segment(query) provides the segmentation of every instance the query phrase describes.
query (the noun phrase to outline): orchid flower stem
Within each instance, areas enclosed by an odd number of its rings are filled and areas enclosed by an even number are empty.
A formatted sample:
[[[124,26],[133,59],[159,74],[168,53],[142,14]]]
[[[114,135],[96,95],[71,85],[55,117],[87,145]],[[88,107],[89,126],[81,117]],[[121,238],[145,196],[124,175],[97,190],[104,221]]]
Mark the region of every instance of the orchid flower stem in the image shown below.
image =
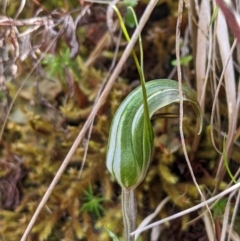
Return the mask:
[[[136,207],[135,202],[134,189],[126,189],[122,188],[122,204],[123,218],[124,226],[125,240],[128,241],[134,241],[134,236],[130,236],[130,233],[134,231],[135,230],[136,222]]]
[[[122,188],[122,208],[125,237],[125,241],[134,241],[135,237],[129,234],[135,230],[137,212],[136,203],[134,196],[134,190],[143,180],[146,174],[152,154],[154,142],[154,135],[152,126],[150,120],[151,116],[159,109],[173,103],[179,103],[179,87],[176,81],[165,79],[159,79],[150,81],[145,83],[143,67],[143,55],[141,38],[139,35],[140,58],[140,62],[134,50],[131,51],[140,77],[141,87],[135,89],[128,95],[119,107],[113,118],[110,130],[106,160],[107,168],[117,181]],[[202,120],[200,107],[193,92],[184,85],[182,89],[184,94],[183,100],[191,103],[201,123]],[[130,38],[120,13],[116,6],[111,5],[118,16],[121,28],[128,42],[130,41]],[[137,26],[137,20],[133,10],[132,12]]]
[[[123,220],[124,226],[125,240],[128,241],[134,241],[134,236],[130,236],[130,233],[135,230],[136,222],[136,213],[137,213],[135,197],[134,196],[134,189],[136,188],[124,189],[122,186],[122,204]],[[147,100],[147,96],[145,84],[145,79],[143,69],[143,51],[142,44],[141,35],[139,35],[140,57],[140,63],[134,50],[132,50],[132,55],[136,65],[139,75],[141,83],[142,89],[143,98],[144,112],[145,121],[144,126],[145,130],[143,131],[148,131],[148,129],[146,129],[146,125],[150,125],[149,116],[149,112]],[[112,6],[118,17],[120,24],[122,30],[125,37],[128,42],[130,41],[130,38],[128,33],[121,15],[118,9],[115,5],[112,5]],[[134,11],[130,6],[129,8],[132,12],[136,25],[138,24],[136,16]]]

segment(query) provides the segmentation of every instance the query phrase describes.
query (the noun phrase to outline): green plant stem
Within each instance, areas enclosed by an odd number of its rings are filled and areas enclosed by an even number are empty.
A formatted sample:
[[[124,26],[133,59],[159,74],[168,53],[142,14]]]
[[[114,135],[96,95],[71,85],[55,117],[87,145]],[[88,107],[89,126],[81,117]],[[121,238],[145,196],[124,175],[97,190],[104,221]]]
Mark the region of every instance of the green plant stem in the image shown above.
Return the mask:
[[[122,204],[123,218],[124,226],[125,240],[128,241],[134,241],[134,235],[130,237],[130,233],[134,231],[135,231],[136,219],[136,206],[134,194],[134,189],[126,189],[122,188]]]
[[[134,192],[134,188],[128,189],[126,189],[122,188],[122,207],[124,227],[125,239],[127,241],[134,241],[134,236],[130,236],[130,233],[134,231],[135,230],[136,220],[136,215],[137,211],[135,201]],[[132,50],[132,55],[136,65],[139,75],[142,88],[143,101],[144,111],[144,124],[143,128],[144,136],[149,136],[149,131],[151,134],[151,126],[149,114],[149,109],[147,99],[147,94],[145,84],[145,78],[143,70],[143,51],[142,44],[141,35],[139,35],[140,57],[140,64],[139,62],[136,54],[134,50]],[[115,5],[112,5],[112,7],[118,16],[121,28],[125,37],[128,42],[130,42],[130,37],[128,33],[121,15],[119,11]],[[129,8],[133,14],[136,25],[138,25],[137,19],[134,11],[130,6]],[[145,145],[145,140],[144,143]]]
[[[143,71],[143,53],[142,46],[141,35],[139,35],[140,54],[140,64],[139,62],[136,54],[134,50],[132,50],[132,54],[136,67],[138,71],[142,88],[143,99],[144,111],[144,115],[145,123],[144,123],[149,129],[150,124],[149,111],[147,100],[147,97],[145,83],[145,77]],[[128,42],[130,42],[130,37],[128,33],[121,15],[118,9],[115,5],[112,5],[112,7],[116,13],[118,17],[120,24],[122,30],[125,37]],[[133,13],[134,14],[134,11],[129,6],[129,8]],[[148,131],[147,128],[144,128],[144,131]],[[137,21],[135,15],[134,16],[135,21]],[[138,24],[137,22],[135,23]]]
[[[229,167],[228,162],[226,147],[226,138],[224,138],[223,143],[223,158],[224,164],[228,174],[234,183],[236,184],[237,182],[232,173]]]

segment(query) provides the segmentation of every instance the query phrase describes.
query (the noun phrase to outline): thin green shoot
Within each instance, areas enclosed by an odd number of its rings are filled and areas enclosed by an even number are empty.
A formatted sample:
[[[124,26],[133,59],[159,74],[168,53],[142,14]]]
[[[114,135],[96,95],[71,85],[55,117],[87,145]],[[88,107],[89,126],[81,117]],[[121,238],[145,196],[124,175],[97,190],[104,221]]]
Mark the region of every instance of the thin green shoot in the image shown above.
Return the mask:
[[[141,83],[142,89],[143,98],[144,114],[144,128],[145,135],[143,136],[147,136],[149,129],[150,127],[151,129],[151,125],[149,117],[149,110],[147,100],[147,96],[145,84],[145,77],[143,71],[143,50],[142,46],[141,35],[139,35],[140,56],[140,65],[138,59],[134,50],[132,50],[132,54],[138,71]],[[120,26],[127,41],[129,42],[130,40],[130,38],[123,20],[121,15],[119,11],[115,5],[112,5],[112,6],[116,13],[118,17],[120,24]],[[134,16],[135,22],[136,20],[136,25],[138,24],[136,16],[134,11],[130,6],[129,9],[132,9],[132,12]]]
[[[219,8],[220,7],[216,7],[214,10],[212,15],[211,18],[209,25],[209,27],[212,25],[216,18],[218,14]]]
[[[126,241],[130,241],[134,240],[134,236],[130,237],[130,233],[135,229],[136,221],[136,209],[134,193],[134,188],[128,190],[123,188],[122,189],[122,205],[123,217]],[[147,93],[145,83],[145,78],[143,70],[143,54],[141,37],[139,34],[140,58],[140,64],[136,54],[134,50],[132,50],[132,54],[139,74],[142,90],[143,100],[144,113],[143,132],[144,133],[143,138],[143,147],[145,151],[146,142],[151,138],[151,124],[149,116],[149,109],[147,99]],[[119,11],[114,4],[112,6],[116,13],[119,19],[120,25],[124,35],[127,41],[130,42],[130,38],[123,20],[121,15]],[[132,7],[127,8],[132,12],[132,15],[136,25],[139,25],[134,11]],[[145,161],[145,152],[144,152],[143,156]]]
[[[186,55],[188,56],[181,57],[180,60],[180,64],[181,66],[185,66],[193,59],[192,55]],[[171,65],[173,66],[177,66],[177,60],[175,59],[171,61]]]
[[[106,227],[105,228],[108,234],[112,239],[112,241],[119,241],[118,237],[109,229]]]
[[[236,184],[237,182],[232,173],[231,172],[230,168],[229,167],[227,159],[226,146],[226,140],[224,137],[223,144],[223,158],[224,164],[228,174],[233,182]]]

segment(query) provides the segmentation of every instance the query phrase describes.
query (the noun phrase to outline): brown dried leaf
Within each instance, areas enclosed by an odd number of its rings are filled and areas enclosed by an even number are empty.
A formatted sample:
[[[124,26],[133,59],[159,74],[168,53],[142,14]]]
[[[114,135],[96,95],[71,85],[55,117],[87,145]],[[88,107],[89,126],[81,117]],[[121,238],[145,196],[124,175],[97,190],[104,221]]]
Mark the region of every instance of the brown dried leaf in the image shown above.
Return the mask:
[[[240,17],[236,10],[235,10],[231,1],[221,0],[216,0],[216,1],[218,5],[222,11],[225,17],[228,24],[228,25],[235,36],[237,39],[239,43],[240,41],[240,23],[239,21]]]
[[[76,29],[74,21],[71,15],[67,15],[64,20],[64,27],[65,31],[64,32],[67,43],[70,48],[70,56],[71,58],[75,58],[78,53],[79,49],[79,45],[76,34]]]

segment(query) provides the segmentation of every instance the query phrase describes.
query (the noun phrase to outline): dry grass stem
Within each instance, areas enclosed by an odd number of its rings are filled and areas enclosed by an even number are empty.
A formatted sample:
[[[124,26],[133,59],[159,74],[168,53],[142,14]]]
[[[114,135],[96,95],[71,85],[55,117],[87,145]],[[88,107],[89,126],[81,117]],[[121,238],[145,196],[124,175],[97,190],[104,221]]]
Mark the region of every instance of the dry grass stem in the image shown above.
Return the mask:
[[[230,241],[230,236],[231,236],[229,232],[230,229],[231,231],[234,230],[234,224],[236,220],[237,213],[239,208],[240,198],[240,190],[238,190],[238,192],[234,206],[233,213],[232,211],[232,216],[230,224],[227,228],[229,234],[228,237],[228,241]],[[231,200],[234,195],[232,195],[230,196],[228,202],[230,206],[231,204],[230,202]],[[235,194],[235,192],[232,193]]]
[[[206,64],[209,59],[210,61],[208,53],[210,53],[211,55],[210,46],[208,45],[212,44],[208,41],[209,39],[209,33],[210,11],[210,3],[208,0],[204,0],[201,2],[200,9],[200,14],[201,18],[200,18],[198,23],[199,25],[197,36],[197,41],[196,62],[196,70],[197,92],[197,97],[200,104],[202,110],[204,115],[205,96],[207,80],[208,80],[208,75],[206,71]]]
[[[178,17],[176,29],[176,54],[177,64],[178,76],[179,86],[180,106],[180,111],[179,109],[180,114],[179,127],[181,139],[182,146],[185,158],[194,183],[199,193],[203,200],[205,200],[205,198],[198,184],[191,165],[188,155],[185,143],[183,129],[183,104],[182,85],[182,78],[180,62],[180,28],[182,20],[183,2],[183,0],[180,0],[179,3],[178,13]],[[214,227],[214,223],[212,215],[210,209],[206,202],[206,207],[212,220],[213,227]]]
[[[157,207],[154,212],[146,217],[140,224],[137,228],[139,230],[143,228],[151,222],[159,213],[166,204],[168,201],[169,203],[170,198],[168,197],[167,197],[161,201],[161,202]],[[139,236],[138,232],[135,236],[135,239],[136,241]]]
[[[26,4],[26,0],[21,0],[21,2],[17,12],[14,18],[14,19],[18,19],[17,18],[24,8],[25,4]]]
[[[175,214],[166,218],[160,220],[144,227],[145,228],[138,229],[131,234],[134,235],[135,235],[142,232],[147,230],[153,227],[175,219],[190,213],[199,209],[217,200],[224,197],[226,195],[240,188],[240,182],[236,184],[209,199],[205,200],[205,201],[198,204],[190,208]]]
[[[214,228],[212,224],[213,224],[212,221],[212,217],[208,214],[210,213],[206,211],[204,207],[202,217],[205,227],[205,228],[208,238],[209,241],[214,241],[215,239],[215,232]]]

